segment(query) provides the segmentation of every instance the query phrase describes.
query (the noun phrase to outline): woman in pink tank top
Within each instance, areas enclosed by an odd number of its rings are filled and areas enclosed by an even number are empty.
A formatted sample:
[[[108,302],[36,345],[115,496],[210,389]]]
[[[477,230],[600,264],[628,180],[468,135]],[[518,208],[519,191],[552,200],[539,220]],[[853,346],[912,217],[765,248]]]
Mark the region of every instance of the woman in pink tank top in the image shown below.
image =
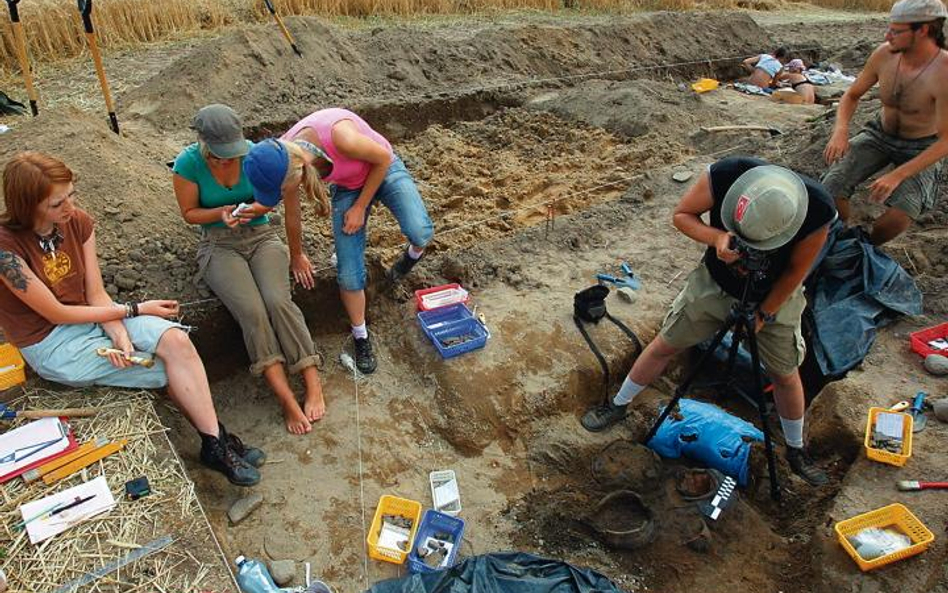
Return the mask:
[[[373,129],[355,113],[341,108],[331,108],[317,111],[303,118],[278,140],[270,139],[254,145],[244,160],[244,171],[254,187],[256,204],[241,215],[254,218],[283,200],[298,201],[298,191],[301,186],[311,198],[319,199],[319,180],[329,184],[338,281],[342,300],[348,314],[355,343],[356,365],[361,373],[373,373],[377,365],[365,322],[365,270],[366,224],[373,205],[379,201],[391,211],[408,243],[403,253],[385,274],[389,282],[396,282],[412,269],[433,237],[433,225],[414,181],[387,139]],[[312,266],[302,251],[299,207],[286,209],[288,224],[300,229],[289,237],[294,277],[306,288],[313,287]]]

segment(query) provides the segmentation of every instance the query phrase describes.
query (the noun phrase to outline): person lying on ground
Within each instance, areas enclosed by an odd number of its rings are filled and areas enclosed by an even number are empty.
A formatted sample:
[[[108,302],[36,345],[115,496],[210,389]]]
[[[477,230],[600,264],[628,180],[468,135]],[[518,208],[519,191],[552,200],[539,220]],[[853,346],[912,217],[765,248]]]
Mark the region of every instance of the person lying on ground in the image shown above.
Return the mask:
[[[181,151],[174,163],[173,187],[184,221],[201,226],[201,237],[197,250],[198,274],[221,300],[239,324],[251,363],[250,373],[257,376],[263,375],[282,408],[286,427],[290,433],[300,435],[312,431],[312,423],[321,419],[326,411],[317,365],[318,356],[303,314],[292,299],[289,275],[291,257],[266,214],[241,217],[235,216],[236,206],[254,201],[254,191],[242,169],[242,161],[252,144],[243,137],[240,119],[232,109],[215,103],[198,110],[191,126],[197,131],[198,141]],[[288,363],[290,373],[301,373],[306,387],[302,409],[290,385],[285,367]],[[294,226],[287,225],[294,262],[300,257],[299,234],[293,239]]]
[[[203,464],[225,474],[232,483],[243,486],[255,485],[261,479],[257,468],[266,458],[261,450],[246,446],[219,423],[203,363],[182,325],[166,319],[178,315],[178,303],[168,299],[116,305],[105,290],[96,253],[96,241],[93,218],[77,206],[73,172],[58,159],[35,151],[16,154],[7,164],[3,173],[5,211],[0,217],[0,324],[8,340],[18,347],[29,366],[42,378],[78,388],[92,385],[154,389],[166,387],[169,397],[195,428],[202,439],[200,459]],[[132,364],[129,357],[137,350],[157,357],[152,368]],[[113,348],[119,352],[105,358],[97,355],[98,348]]]
[[[827,477],[805,453],[803,435],[805,400],[798,369],[804,358],[805,348],[801,333],[801,316],[806,304],[802,284],[826,241],[829,224],[837,217],[832,198],[818,182],[752,157],[730,157],[714,163],[684,195],[673,213],[673,224],[686,236],[708,246],[701,264],[689,276],[685,286],[673,303],[658,336],[645,348],[614,398],[586,412],[581,423],[589,431],[601,431],[624,418],[631,400],[657,378],[676,354],[713,336],[724,324],[733,304],[739,302],[747,286],[749,302],[756,304],[756,333],[761,360],[774,386],[774,398],[787,446],[787,459],[792,470],[814,486],[826,483]],[[735,249],[736,240],[762,253],[768,263],[763,277],[748,285],[748,273],[741,263],[747,252]],[[709,213],[709,224],[702,221],[702,214]]]
[[[410,272],[433,237],[433,226],[415,182],[387,139],[373,129],[357,115],[344,109],[330,108],[312,113],[297,123],[278,140],[272,139],[254,144],[244,162],[244,170],[253,186],[257,202],[243,217],[256,216],[284,201],[287,207],[287,227],[297,227],[291,237],[291,249],[301,253],[301,225],[298,188],[302,185],[311,198],[316,199],[320,180],[330,184],[333,231],[337,258],[337,277],[342,301],[347,312],[355,345],[356,365],[360,372],[367,374],[374,372],[377,366],[366,324],[366,277],[365,254],[367,236],[366,225],[373,206],[379,201],[392,212],[408,242],[402,254],[386,272],[387,279],[394,283]],[[308,288],[313,285],[312,267],[303,256],[294,262],[293,271],[298,281]]]
[[[787,48],[783,47],[778,47],[772,55],[765,53],[745,59],[742,63],[742,67],[750,73],[748,77],[744,79],[744,82],[766,89],[774,86],[778,75],[789,58],[789,52]]]
[[[804,73],[806,69],[804,62],[800,58],[789,61],[784,69],[778,76],[778,82],[785,82],[799,95],[803,98],[802,104],[814,104],[816,101],[816,87]]]
[[[845,93],[840,102],[833,131],[824,151],[824,158],[829,167],[821,180],[834,197],[843,221],[850,220],[850,199],[856,187],[890,164],[893,168],[868,185],[870,202],[885,203],[887,210],[874,221],[870,237],[872,244],[880,245],[898,236],[923,214],[935,207],[938,178],[948,151],[948,57],[946,49],[944,26],[948,12],[941,0],[901,0],[893,6],[884,42],[871,55],[856,80]],[[877,82],[880,88],[881,114],[850,141],[849,126],[860,99]]]

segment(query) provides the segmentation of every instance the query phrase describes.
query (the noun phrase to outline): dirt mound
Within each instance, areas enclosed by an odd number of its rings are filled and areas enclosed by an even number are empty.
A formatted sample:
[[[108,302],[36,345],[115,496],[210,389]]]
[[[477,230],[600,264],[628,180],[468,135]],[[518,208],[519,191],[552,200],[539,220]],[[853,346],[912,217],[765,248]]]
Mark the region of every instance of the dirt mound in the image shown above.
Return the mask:
[[[283,38],[268,26],[235,31],[204,45],[172,63],[151,80],[125,95],[120,102],[122,110],[164,129],[184,129],[196,109],[207,102],[226,102],[243,114],[247,125],[292,120],[319,106],[338,104],[354,105],[435,95],[444,92],[461,95],[468,89],[501,86],[528,79],[553,84],[590,73],[607,72],[623,77],[628,69],[659,64],[689,62],[675,69],[680,73],[709,71],[713,67],[734,67],[735,62],[711,65],[710,58],[743,56],[770,44],[767,34],[745,13],[655,13],[616,21],[568,22],[563,26],[527,24],[439,28],[421,31],[409,26],[347,32],[315,18],[292,18],[286,20],[306,58],[295,57]]]
[[[108,292],[118,300],[125,300],[133,293],[154,298],[170,296],[187,298],[196,294],[190,279],[193,272],[193,252],[196,236],[182,220],[171,189],[171,175],[164,163],[168,149],[156,139],[131,132],[123,136],[112,134],[105,121],[75,109],[69,108],[56,111],[44,111],[39,117],[26,121],[5,137],[0,149],[0,162],[5,162],[16,153],[25,150],[43,151],[63,160],[78,176],[79,205],[95,218],[98,251]]]

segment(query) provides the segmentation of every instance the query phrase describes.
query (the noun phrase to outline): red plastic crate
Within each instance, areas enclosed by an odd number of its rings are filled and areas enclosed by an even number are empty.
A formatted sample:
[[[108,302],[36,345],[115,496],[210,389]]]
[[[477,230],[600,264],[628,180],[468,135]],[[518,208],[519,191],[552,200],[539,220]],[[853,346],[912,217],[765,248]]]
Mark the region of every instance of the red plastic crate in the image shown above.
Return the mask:
[[[430,294],[442,291],[446,291],[454,289],[459,289],[464,290],[460,284],[456,283],[443,285],[415,291],[416,306],[418,311],[426,311],[441,307],[426,307],[423,300],[423,297]],[[471,296],[467,294],[464,299],[455,303],[450,303],[444,306],[461,303],[466,305]]]
[[[928,346],[928,342],[939,338],[944,338],[948,337],[948,323],[942,323],[942,324],[910,334],[910,343],[912,350],[923,357],[933,354],[938,354],[948,357],[948,350],[940,350],[934,349]]]

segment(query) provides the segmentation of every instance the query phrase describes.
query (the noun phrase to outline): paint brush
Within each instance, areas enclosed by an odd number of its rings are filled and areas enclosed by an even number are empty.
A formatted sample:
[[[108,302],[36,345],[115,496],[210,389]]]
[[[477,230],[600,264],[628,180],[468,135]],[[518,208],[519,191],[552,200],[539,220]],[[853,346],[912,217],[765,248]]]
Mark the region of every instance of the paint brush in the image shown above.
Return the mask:
[[[904,480],[897,482],[897,488],[901,491],[918,491],[930,489],[948,489],[948,482],[938,482],[910,481]]]

